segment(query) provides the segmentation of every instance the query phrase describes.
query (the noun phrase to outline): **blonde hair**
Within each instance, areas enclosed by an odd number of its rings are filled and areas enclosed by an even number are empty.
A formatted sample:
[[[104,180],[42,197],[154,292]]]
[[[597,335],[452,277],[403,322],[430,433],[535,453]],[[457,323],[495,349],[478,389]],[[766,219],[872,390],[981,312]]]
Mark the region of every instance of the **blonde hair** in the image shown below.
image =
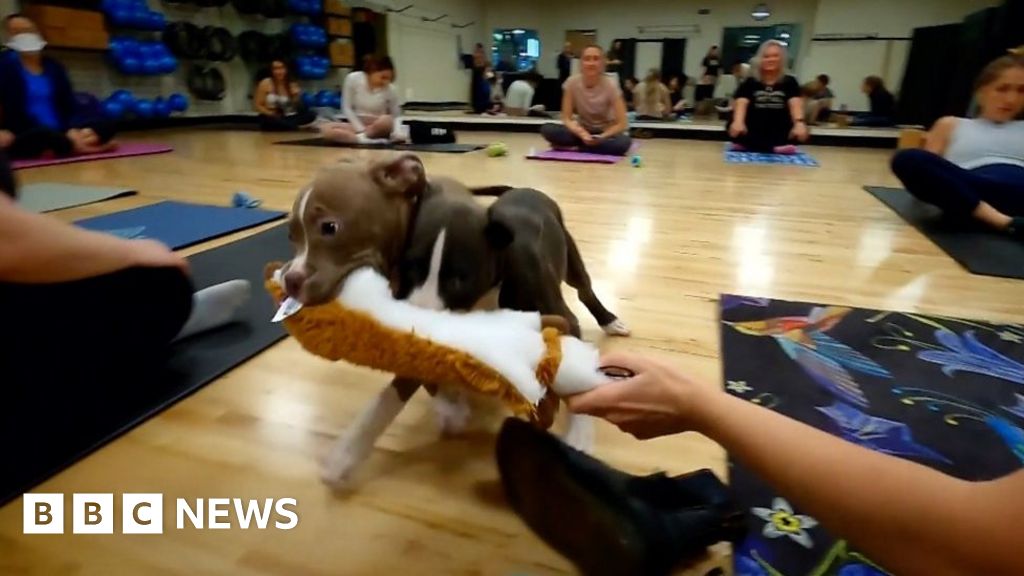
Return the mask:
[[[786,45],[779,40],[771,39],[762,43],[759,47],[754,57],[750,60],[751,70],[751,75],[760,81],[762,78],[762,69],[761,67],[763,56],[769,47],[774,46],[778,48],[781,52],[781,58],[780,77],[788,74],[788,50]]]

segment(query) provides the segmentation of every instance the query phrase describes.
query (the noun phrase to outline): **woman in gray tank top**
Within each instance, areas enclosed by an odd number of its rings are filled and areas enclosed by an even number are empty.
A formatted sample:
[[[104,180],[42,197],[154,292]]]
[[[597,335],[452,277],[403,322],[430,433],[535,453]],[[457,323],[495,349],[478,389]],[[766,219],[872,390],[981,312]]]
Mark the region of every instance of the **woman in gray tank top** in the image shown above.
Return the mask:
[[[977,119],[946,117],[939,120],[928,133],[924,149],[903,150],[895,155],[892,161],[893,171],[909,192],[921,200],[940,207],[947,215],[965,220],[976,219],[998,230],[1024,239],[1024,120],[1020,120],[1024,107],[1024,57],[1009,55],[991,62],[980,74],[975,86],[980,111]]]

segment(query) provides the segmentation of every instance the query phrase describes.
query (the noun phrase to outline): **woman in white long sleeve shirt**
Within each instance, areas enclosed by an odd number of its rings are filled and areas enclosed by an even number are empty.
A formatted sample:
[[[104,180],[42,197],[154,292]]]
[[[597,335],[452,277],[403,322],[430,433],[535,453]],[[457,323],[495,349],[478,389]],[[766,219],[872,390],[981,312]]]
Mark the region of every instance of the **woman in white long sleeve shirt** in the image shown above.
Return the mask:
[[[398,95],[393,83],[395,76],[395,69],[392,60],[388,57],[377,58],[372,56],[366,56],[362,71],[347,74],[343,90],[343,110],[348,123],[333,123],[324,125],[321,129],[322,134],[325,139],[343,143],[364,143],[369,144],[403,140],[404,136],[400,128],[399,118],[401,111]]]

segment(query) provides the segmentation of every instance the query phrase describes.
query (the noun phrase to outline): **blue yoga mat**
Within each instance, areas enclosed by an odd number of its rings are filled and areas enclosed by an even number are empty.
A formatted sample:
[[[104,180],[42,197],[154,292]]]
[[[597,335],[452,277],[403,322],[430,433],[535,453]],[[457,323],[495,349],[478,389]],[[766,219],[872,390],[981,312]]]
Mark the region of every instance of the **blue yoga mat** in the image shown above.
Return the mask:
[[[791,165],[810,167],[818,167],[819,163],[811,156],[803,152],[791,155],[775,154],[740,151],[725,150],[724,155],[725,161],[729,163],[750,164],[768,164]]]
[[[174,249],[183,248],[218,237],[286,217],[286,212],[192,204],[170,201],[165,201],[156,204],[78,221],[76,225],[90,230],[109,233],[128,239],[155,239]]]

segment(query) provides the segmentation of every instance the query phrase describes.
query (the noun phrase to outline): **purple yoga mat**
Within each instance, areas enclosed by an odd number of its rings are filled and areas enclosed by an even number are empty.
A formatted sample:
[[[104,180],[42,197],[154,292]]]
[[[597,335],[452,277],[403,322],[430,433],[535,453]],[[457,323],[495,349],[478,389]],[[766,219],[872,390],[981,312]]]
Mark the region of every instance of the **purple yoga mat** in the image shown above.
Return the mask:
[[[147,142],[126,142],[121,144],[117,150],[105,153],[57,158],[25,160],[18,160],[11,162],[14,170],[97,160],[155,154],[170,152],[173,151],[173,147],[167,145]]]
[[[615,164],[622,160],[624,156],[605,155],[567,150],[557,150],[549,149],[541,152],[537,152],[527,155],[528,159],[556,161],[610,164]]]

